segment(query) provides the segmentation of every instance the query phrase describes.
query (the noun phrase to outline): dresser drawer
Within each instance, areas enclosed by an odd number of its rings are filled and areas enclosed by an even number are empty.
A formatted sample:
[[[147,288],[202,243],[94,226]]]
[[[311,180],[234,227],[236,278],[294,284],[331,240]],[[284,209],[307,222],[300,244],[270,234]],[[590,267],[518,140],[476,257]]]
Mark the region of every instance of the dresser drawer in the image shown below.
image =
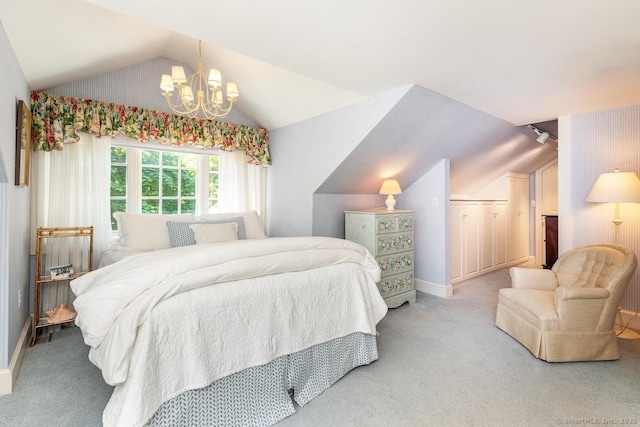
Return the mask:
[[[377,257],[377,260],[381,270],[381,276],[383,277],[413,270],[414,256],[414,252],[406,252]]]
[[[394,232],[412,231],[414,228],[414,214],[400,215],[382,215],[376,217],[376,228],[377,234],[396,233]]]
[[[410,231],[414,230],[414,216],[415,215],[412,214],[408,215],[401,215],[397,216],[397,229],[399,232]]]
[[[377,236],[376,256],[380,256],[395,253],[408,251],[412,251],[414,247],[414,243],[413,232],[406,232],[404,233],[397,233]]]
[[[390,297],[394,295],[413,290],[414,288],[413,275],[413,271],[409,272],[382,278],[378,284],[378,288],[383,298]]]
[[[376,230],[377,234],[394,233],[398,231],[397,222],[397,216],[376,216]]]

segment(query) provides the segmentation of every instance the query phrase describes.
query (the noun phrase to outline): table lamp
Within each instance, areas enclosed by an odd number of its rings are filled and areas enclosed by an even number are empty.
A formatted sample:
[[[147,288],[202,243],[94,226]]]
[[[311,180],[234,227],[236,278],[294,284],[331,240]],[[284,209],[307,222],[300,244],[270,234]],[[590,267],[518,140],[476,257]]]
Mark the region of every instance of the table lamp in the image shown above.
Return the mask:
[[[602,173],[598,178],[594,184],[586,199],[587,202],[604,202],[615,203],[615,210],[614,217],[612,221],[615,225],[615,238],[614,243],[618,243],[618,231],[619,225],[623,222],[620,216],[620,203],[640,203],[640,180],[634,172],[621,172],[617,167],[613,173]]]
[[[380,189],[379,194],[384,194],[389,195],[385,201],[388,210],[395,210],[395,206],[396,202],[394,195],[403,193],[402,192],[401,188],[397,180],[391,179],[387,179],[389,180],[384,180]]]

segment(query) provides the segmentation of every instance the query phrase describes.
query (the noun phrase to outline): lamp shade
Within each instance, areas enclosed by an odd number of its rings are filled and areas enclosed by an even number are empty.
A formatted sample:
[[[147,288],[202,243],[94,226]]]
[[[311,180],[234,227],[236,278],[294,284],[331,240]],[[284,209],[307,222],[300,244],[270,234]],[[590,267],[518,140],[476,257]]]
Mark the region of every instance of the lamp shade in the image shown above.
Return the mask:
[[[640,180],[634,172],[620,172],[617,169],[614,173],[602,173],[596,181],[587,197],[586,202],[592,202],[628,203],[631,202],[640,203]]]
[[[209,71],[208,80],[208,84],[216,88],[221,86],[221,72],[217,69],[210,69]]]
[[[234,100],[239,97],[239,91],[236,83],[232,82],[228,82],[227,85],[227,98],[231,100],[232,99]]]
[[[163,91],[167,92],[171,92],[174,90],[173,81],[170,74],[163,74],[161,80],[161,84],[160,86]]]
[[[173,82],[182,84],[186,82],[187,81],[185,71],[183,67],[181,66],[172,66],[172,76]]]
[[[384,180],[380,189],[379,194],[393,195],[397,194],[401,194],[402,192],[401,188],[397,180]]]

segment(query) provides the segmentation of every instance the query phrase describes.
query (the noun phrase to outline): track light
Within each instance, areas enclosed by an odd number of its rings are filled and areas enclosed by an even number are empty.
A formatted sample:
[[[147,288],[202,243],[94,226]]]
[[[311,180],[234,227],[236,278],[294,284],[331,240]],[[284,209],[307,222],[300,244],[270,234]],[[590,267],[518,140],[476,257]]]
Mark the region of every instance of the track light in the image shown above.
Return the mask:
[[[558,141],[557,137],[554,136],[545,131],[543,131],[533,125],[530,124],[526,126],[535,132],[538,136],[535,141],[542,143],[540,144],[544,144],[549,138],[557,142]]]
[[[542,144],[544,144],[549,137],[551,135],[547,132],[544,132],[540,134],[536,140],[538,142]]]

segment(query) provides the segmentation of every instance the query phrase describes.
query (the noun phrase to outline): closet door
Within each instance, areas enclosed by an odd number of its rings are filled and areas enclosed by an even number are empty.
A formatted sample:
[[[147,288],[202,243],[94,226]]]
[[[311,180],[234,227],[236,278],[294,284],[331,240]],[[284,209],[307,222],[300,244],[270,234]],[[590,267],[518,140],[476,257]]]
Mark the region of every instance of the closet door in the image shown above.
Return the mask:
[[[518,227],[518,261],[527,261],[529,256],[529,183],[528,179],[518,179],[518,212],[519,216]]]
[[[464,238],[464,266],[463,271],[465,277],[477,274],[480,268],[480,202],[465,202],[463,218]]]
[[[494,222],[495,221],[494,214],[494,202],[481,202],[481,208],[480,206],[481,216],[480,232],[481,240],[480,263],[480,272],[491,271],[494,267],[494,231],[495,227]]]
[[[507,202],[499,201],[494,203],[494,254],[495,268],[499,268],[505,266],[507,263]]]
[[[515,264],[527,260],[529,255],[529,183],[527,177],[509,177],[507,180],[508,192],[508,220],[507,235],[508,243],[507,260],[509,264]]]
[[[461,279],[463,275],[463,271],[462,267],[463,263],[463,223],[464,205],[460,202],[453,201],[450,205],[450,280],[453,282]]]

